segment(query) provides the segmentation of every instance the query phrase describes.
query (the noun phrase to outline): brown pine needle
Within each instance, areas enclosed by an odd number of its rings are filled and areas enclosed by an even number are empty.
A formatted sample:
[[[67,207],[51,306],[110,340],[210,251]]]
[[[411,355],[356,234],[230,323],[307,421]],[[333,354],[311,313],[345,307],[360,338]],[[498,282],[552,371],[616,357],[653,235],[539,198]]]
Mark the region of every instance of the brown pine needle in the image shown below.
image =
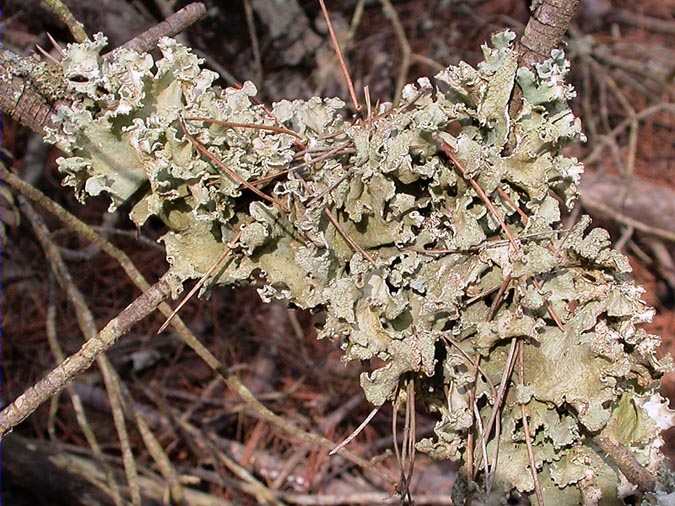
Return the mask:
[[[348,437],[329,452],[329,456],[332,456],[345,447],[352,441],[362,432],[372,419],[379,411],[381,406],[378,406],[372,410],[364,420]]]
[[[355,251],[361,254],[365,258],[375,267],[375,262],[373,258],[359,245],[349,236],[339,223],[335,216],[331,212],[328,208],[325,208],[324,211],[326,215],[331,222],[335,227],[338,232],[343,238],[352,248]]]
[[[231,252],[233,244],[239,239],[241,232],[238,232],[231,243],[227,244],[224,251],[220,256],[211,266],[195,285],[182,300],[167,318],[160,328],[158,329],[157,334],[161,333],[166,329],[173,319],[179,312],[182,308],[193,296],[209,279],[212,273],[223,264]]]
[[[46,33],[48,39],[53,46],[56,50],[62,59],[65,54],[65,53],[63,49],[59,43],[55,40],[49,32]]]
[[[286,207],[278,200],[260,191],[260,190],[240,176],[237,172],[228,167],[193,136],[189,133],[182,117],[180,119],[180,125],[184,134],[202,156],[206,157],[210,161],[228,175],[231,179],[245,187],[261,198],[272,203],[285,212],[287,212]]]
[[[503,189],[499,188],[497,191],[502,199],[510,206],[517,211],[524,224],[527,224],[529,220],[529,216],[518,206],[517,206]],[[559,317],[551,305],[550,301],[546,300],[546,304],[547,311],[560,330],[565,330]],[[533,281],[537,289],[541,290],[542,286],[538,280],[534,279]],[[557,249],[554,253],[558,253]]]
[[[480,366],[479,360],[473,360],[454,340],[447,336],[443,336],[444,341],[445,341],[457,349],[459,352],[465,359],[474,369],[479,371],[490,388],[492,394],[496,399],[497,393],[496,389],[490,378]]]
[[[60,65],[60,62],[57,60],[50,54],[38,44],[35,44],[36,49],[46,58],[52,63],[56,65]]]
[[[474,179],[467,176],[462,163],[457,157],[455,151],[450,145],[443,141],[439,143],[440,148],[453,163],[456,169],[460,174],[473,188],[484,203],[490,213],[500,226],[509,240],[516,249],[519,249],[519,246],[511,232],[506,225],[503,218],[494,206],[483,189]]]
[[[505,362],[505,366],[503,370],[497,398],[494,404],[490,419],[485,429],[486,438],[490,436],[496,420],[501,409],[501,405],[506,393],[507,388],[515,363],[517,342],[517,338],[512,338],[507,358]]]
[[[486,436],[484,431],[479,409],[474,396],[473,407],[474,420],[475,420],[478,427],[478,432],[480,437],[481,447],[483,458],[483,467],[485,474],[486,479],[489,469],[489,463],[487,451]],[[486,491],[488,486],[487,480],[485,480]]]
[[[248,123],[229,122],[205,117],[186,117],[185,120],[190,121],[201,121],[207,123],[216,124],[228,128],[236,129],[236,128],[261,130],[290,135],[304,142],[305,139],[299,134],[292,130],[282,126],[276,126]]]
[[[369,86],[364,86],[364,95],[366,104],[367,118],[368,122],[372,121],[372,110],[371,99],[369,90]]]
[[[311,159],[299,165],[281,171],[274,174],[251,181],[251,184],[258,186],[266,184],[284,175],[323,161],[332,157],[338,154],[345,154],[354,151],[346,148],[351,144],[349,142],[340,145],[328,151],[314,159]]]
[[[499,195],[510,207],[516,211],[521,218],[524,224],[527,224],[529,220],[529,217],[520,207],[516,205],[506,192],[506,191],[501,188],[498,188],[497,191]]]
[[[361,110],[361,107],[358,101],[353,83],[347,66],[340,47],[324,0],[319,0],[322,12],[328,28],[333,48],[338,58],[343,76],[345,80],[354,108],[357,112]]]
[[[553,308],[549,300],[547,298],[546,303],[547,312],[556,324],[559,329],[564,332],[564,326],[562,322],[557,314]],[[542,285],[537,279],[533,279],[533,283],[538,290],[542,290]]]

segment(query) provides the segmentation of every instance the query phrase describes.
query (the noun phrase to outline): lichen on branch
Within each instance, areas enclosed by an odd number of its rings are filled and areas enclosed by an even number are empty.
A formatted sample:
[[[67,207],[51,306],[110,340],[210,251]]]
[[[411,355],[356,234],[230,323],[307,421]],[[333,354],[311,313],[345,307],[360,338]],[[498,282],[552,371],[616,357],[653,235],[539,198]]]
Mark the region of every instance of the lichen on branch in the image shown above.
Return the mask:
[[[56,109],[47,138],[69,152],[58,161],[66,185],[73,187],[79,199],[107,193],[113,208],[133,197],[132,220],[140,227],[151,215],[162,219],[169,230],[163,237],[176,296],[188,280],[206,277],[202,292],[221,285],[255,284],[264,300],[277,299],[318,312],[319,335],[339,342],[346,360],[372,361],[373,369],[362,372],[361,385],[372,404],[399,403],[406,390],[399,387],[414,381],[417,402],[437,418],[433,437],[419,441],[416,448],[442,459],[474,459],[479,481],[502,496],[513,488],[530,495],[536,488],[530,469],[534,465],[546,503],[579,505],[584,491],[596,487],[610,503],[636,488],[625,479],[661,466],[660,431],[674,422],[657,390],[659,376],[670,366],[655,357],[659,339],[639,328],[652,314],[631,278],[627,258],[611,248],[608,234],[584,218],[570,230],[562,229],[560,207],[573,204],[583,167],[576,159],[563,155],[563,146],[582,139],[581,126],[566,103],[575,91],[564,79],[569,66],[561,50],[533,69],[519,68],[513,32],[494,35],[491,46],[483,46],[484,61],[475,68],[463,63],[405,87],[398,105],[383,104],[368,117],[350,118],[341,99],[284,100],[267,108],[255,101],[256,88],[248,82],[239,89],[214,87],[215,73],[200,68],[200,59],[168,37],[160,41],[161,58],[124,49],[104,60],[105,37],[68,47],[61,67],[73,101]],[[599,434],[629,452],[638,467],[635,473],[608,458],[593,438]],[[512,376],[515,345],[522,346],[522,383]],[[474,452],[467,444],[469,433],[486,441],[486,453]],[[522,104],[511,113],[509,103],[517,86]]]

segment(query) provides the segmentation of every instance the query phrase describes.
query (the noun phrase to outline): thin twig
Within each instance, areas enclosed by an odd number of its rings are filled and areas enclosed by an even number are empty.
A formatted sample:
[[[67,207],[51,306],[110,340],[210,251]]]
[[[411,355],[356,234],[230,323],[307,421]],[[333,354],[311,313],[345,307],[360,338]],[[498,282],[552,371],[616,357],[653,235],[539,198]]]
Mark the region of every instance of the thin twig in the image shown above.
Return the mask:
[[[113,419],[113,423],[117,432],[123,464],[130,492],[132,506],[141,506],[141,491],[138,476],[137,467],[131,446],[125,420],[121,388],[115,374],[112,370],[111,364],[105,364],[100,368],[109,400]],[[100,363],[104,360],[102,353],[96,360]]]
[[[206,7],[202,2],[194,2],[189,4],[172,15],[162,22],[152,27],[141,34],[135,37],[113,51],[114,52],[120,49],[126,49],[141,53],[147,52],[154,48],[162,37],[170,37],[180,33],[206,15],[207,12]],[[111,54],[109,52],[104,58]]]
[[[263,82],[263,69],[259,43],[259,41],[256,28],[251,0],[243,0],[245,14],[246,20],[251,42],[251,46],[253,54],[257,77],[256,82],[261,86]]]
[[[594,198],[587,194],[582,194],[582,202],[584,206],[590,210],[604,214],[616,221],[622,223],[627,226],[632,227],[636,230],[652,235],[671,242],[675,242],[675,233],[659,227],[655,227],[642,222],[628,216],[614,209],[599,199]]]
[[[23,197],[19,197],[19,201],[22,212],[29,220],[54,274],[57,280],[75,309],[77,320],[85,342],[96,337],[97,331],[93,315],[87,305],[83,295],[75,285],[57,246],[49,239],[49,231],[43,221],[30,204]],[[137,468],[133,454],[124,417],[120,386],[115,377],[112,366],[102,352],[95,359],[104,381],[113,417],[113,423],[118,436],[124,468],[131,497],[131,503],[135,506],[140,506],[141,499]],[[65,357],[60,363],[64,363]]]
[[[107,484],[110,488],[110,494],[116,506],[122,506],[123,503],[118,484],[115,480],[112,470],[105,460],[101,448],[90,424],[80,396],[73,387],[69,385],[66,389],[71,401],[76,420],[88,444],[97,463],[104,470]],[[58,365],[65,360],[65,355],[57,337],[56,328],[56,305],[54,300],[53,285],[53,276],[50,276],[49,283],[49,297],[47,310],[46,329],[46,333],[49,346]],[[51,398],[57,399],[58,395]]]
[[[646,107],[632,117],[626,119],[609,132],[598,139],[592,152],[583,159],[583,164],[588,165],[597,161],[600,157],[605,147],[609,144],[609,140],[615,138],[627,128],[631,126],[634,121],[639,121],[661,112],[666,112],[675,113],[675,103],[665,102]]]
[[[393,28],[401,50],[401,61],[399,66],[399,70],[397,78],[394,99],[394,103],[399,103],[403,88],[406,82],[411,63],[412,50],[404,29],[397,12],[390,0],[380,0],[384,14],[389,20]]]
[[[355,36],[362,19],[365,7],[366,0],[358,0],[356,5],[351,19],[349,32],[348,36],[350,40],[353,40]]]
[[[503,188],[498,188],[497,191],[499,195],[510,207],[516,211],[525,225],[529,222],[529,216],[517,205],[513,201]]]
[[[89,39],[83,25],[75,17],[67,6],[60,0],[40,0],[43,7],[53,12],[67,27],[71,33],[75,41],[79,43],[83,43]]]

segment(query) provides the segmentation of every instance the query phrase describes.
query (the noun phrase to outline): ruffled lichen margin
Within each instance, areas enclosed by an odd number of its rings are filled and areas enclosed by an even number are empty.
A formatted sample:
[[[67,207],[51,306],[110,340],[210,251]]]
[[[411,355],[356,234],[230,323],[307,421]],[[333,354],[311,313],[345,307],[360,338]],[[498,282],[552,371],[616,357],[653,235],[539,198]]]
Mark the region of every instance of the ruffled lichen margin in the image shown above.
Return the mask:
[[[256,88],[248,82],[239,89],[214,87],[215,73],[201,68],[198,57],[168,37],[160,41],[161,58],[122,49],[103,59],[106,37],[68,46],[61,66],[70,102],[59,107],[45,138],[68,154],[57,161],[64,180],[80,199],[107,193],[112,209],[131,199],[134,204],[129,217],[139,226],[154,215],[170,229],[163,238],[176,297],[187,280],[206,278],[202,292],[223,285],[253,283],[264,300],[277,299],[316,312],[320,336],[338,341],[346,360],[370,361],[374,369],[361,373],[361,387],[373,405],[406,400],[402,382],[414,382],[418,407],[437,417],[434,436],[417,442],[417,449],[437,458],[471,462],[472,476],[464,476],[454,493],[459,504],[468,490],[479,503],[490,504],[514,490],[531,495],[536,487],[529,467],[533,460],[546,504],[615,504],[636,489],[598,443],[601,437],[618,444],[652,474],[662,469],[660,432],[673,424],[673,416],[657,392],[659,376],[671,366],[654,355],[660,339],[639,328],[654,312],[641,301],[642,289],[632,282],[627,258],[611,248],[608,234],[584,217],[570,229],[563,229],[560,208],[572,205],[583,168],[579,162],[562,154],[563,146],[583,139],[580,123],[567,104],[575,91],[563,80],[569,64],[559,50],[533,70],[519,68],[511,31],[494,35],[477,69],[463,63],[405,87],[400,104],[384,104],[361,119],[350,119],[340,98],[286,99],[267,108],[255,101]],[[477,436],[477,416],[487,438],[483,451],[467,451],[467,435]],[[514,373],[515,349],[522,350],[522,378]],[[517,108],[508,107],[515,85],[523,92]],[[527,435],[531,438],[533,459],[528,456]],[[655,503],[658,493],[645,498]]]

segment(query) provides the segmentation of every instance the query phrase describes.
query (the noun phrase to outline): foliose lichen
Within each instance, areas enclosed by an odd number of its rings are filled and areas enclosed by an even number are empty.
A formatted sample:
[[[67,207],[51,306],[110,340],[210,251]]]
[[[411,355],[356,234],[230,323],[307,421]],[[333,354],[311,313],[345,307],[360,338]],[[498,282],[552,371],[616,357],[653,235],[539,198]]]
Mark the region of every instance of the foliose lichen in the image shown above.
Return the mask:
[[[520,406],[528,413],[536,471],[548,504],[580,504],[587,490],[600,490],[603,504],[612,504],[635,489],[592,440],[600,432],[628,448],[642,465],[655,472],[662,463],[660,431],[672,425],[674,417],[656,391],[659,377],[670,365],[655,356],[659,339],[639,329],[652,315],[631,278],[627,258],[611,248],[608,234],[585,217],[569,231],[562,228],[560,207],[573,204],[583,167],[561,152],[563,145],[583,139],[580,123],[566,103],[575,91],[563,80],[569,66],[560,50],[534,70],[519,68],[511,31],[495,35],[477,69],[463,63],[405,87],[400,104],[384,104],[367,117],[349,119],[341,99],[283,100],[267,108],[255,101],[256,88],[248,82],[239,89],[214,87],[215,73],[202,69],[199,58],[171,38],[160,41],[161,59],[120,49],[110,58],[100,58],[106,38],[68,47],[62,68],[75,101],[56,112],[58,127],[47,136],[69,154],[58,161],[66,185],[73,186],[79,198],[107,193],[113,207],[139,193],[130,218],[140,227],[151,215],[163,219],[169,230],[163,239],[178,295],[186,280],[201,278],[223,257],[205,286],[256,283],[264,299],[279,298],[295,306],[324,312],[319,336],[340,341],[346,360],[370,360],[379,367],[361,374],[361,385],[369,401],[377,406],[395,400],[403,379],[415,381],[418,402],[437,417],[434,436],[417,442],[418,449],[438,458],[464,460],[468,431],[475,431],[474,408],[487,427],[505,367],[514,367],[510,347],[522,342],[524,377],[513,374],[487,445],[488,464],[477,451],[475,468],[488,469],[494,489],[534,492]],[[517,113],[508,107],[516,85],[523,91]],[[480,359],[480,375],[472,367]]]

